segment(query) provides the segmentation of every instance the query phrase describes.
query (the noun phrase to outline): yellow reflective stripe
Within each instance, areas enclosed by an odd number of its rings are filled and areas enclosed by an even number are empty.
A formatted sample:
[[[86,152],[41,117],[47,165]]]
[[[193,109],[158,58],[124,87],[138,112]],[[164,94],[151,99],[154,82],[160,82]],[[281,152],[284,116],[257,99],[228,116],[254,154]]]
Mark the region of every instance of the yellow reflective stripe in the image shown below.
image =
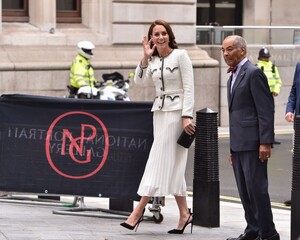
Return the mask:
[[[84,77],[84,75],[82,74],[76,74],[71,72],[70,75],[72,75],[73,77],[77,76],[75,77]]]

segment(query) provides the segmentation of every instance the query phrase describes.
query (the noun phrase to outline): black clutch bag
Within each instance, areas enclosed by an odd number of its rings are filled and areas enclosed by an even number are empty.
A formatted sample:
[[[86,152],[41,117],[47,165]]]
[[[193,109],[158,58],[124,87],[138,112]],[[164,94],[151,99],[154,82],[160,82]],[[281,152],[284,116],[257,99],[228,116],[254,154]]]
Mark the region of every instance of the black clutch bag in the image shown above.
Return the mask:
[[[177,141],[178,144],[186,148],[189,148],[193,142],[195,138],[196,134],[196,130],[194,134],[190,135],[188,134],[183,130]]]

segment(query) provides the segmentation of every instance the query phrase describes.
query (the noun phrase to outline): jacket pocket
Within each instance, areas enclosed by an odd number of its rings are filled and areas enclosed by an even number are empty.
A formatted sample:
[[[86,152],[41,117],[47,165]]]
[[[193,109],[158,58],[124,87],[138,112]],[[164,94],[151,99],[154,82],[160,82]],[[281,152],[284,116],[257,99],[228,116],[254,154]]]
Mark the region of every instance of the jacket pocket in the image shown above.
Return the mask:
[[[166,108],[166,110],[175,110],[182,109],[183,101],[183,95],[181,94],[167,94],[169,95],[165,95],[164,104],[164,108]]]

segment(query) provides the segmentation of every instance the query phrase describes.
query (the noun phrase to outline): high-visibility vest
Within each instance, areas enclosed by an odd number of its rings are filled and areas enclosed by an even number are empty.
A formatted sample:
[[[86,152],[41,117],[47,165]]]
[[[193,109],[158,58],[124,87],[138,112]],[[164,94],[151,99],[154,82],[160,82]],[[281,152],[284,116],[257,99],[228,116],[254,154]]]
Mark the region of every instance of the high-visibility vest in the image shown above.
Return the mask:
[[[271,61],[266,61],[258,60],[257,64],[256,65],[264,72],[267,77],[270,90],[272,93],[276,93],[279,94],[282,84],[278,69]]]
[[[70,70],[70,85],[76,88],[79,88],[83,86],[89,86],[94,87],[96,82],[96,80],[94,76],[94,70],[92,66],[88,60],[82,56],[81,55],[77,55],[73,62],[71,67]]]

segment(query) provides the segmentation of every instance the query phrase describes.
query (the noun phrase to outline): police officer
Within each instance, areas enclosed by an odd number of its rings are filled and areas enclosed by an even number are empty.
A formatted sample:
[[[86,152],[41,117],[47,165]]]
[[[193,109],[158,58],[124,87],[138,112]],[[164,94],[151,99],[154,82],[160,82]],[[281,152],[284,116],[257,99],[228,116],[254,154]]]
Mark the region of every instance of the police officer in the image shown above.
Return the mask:
[[[282,83],[277,66],[271,62],[270,58],[271,56],[268,48],[264,47],[259,50],[259,52],[258,61],[256,65],[264,72],[267,77],[270,90],[270,91],[274,97],[278,96],[279,93],[282,85]],[[274,144],[280,144],[280,142],[274,140]]]
[[[270,89],[271,92],[274,97],[278,95],[280,91],[282,83],[278,70],[278,68],[270,60],[271,55],[268,49],[268,48],[263,47],[265,48],[260,49],[258,59],[257,66],[264,72],[268,79],[268,82]]]
[[[73,61],[72,65],[70,69],[70,82],[72,94],[77,94],[78,89],[83,86],[87,86],[94,87],[97,81],[96,80],[94,74],[94,70],[90,62],[90,58],[91,59],[93,55],[92,51],[95,47],[94,44],[88,41],[82,41],[77,44],[78,48],[78,54]]]

